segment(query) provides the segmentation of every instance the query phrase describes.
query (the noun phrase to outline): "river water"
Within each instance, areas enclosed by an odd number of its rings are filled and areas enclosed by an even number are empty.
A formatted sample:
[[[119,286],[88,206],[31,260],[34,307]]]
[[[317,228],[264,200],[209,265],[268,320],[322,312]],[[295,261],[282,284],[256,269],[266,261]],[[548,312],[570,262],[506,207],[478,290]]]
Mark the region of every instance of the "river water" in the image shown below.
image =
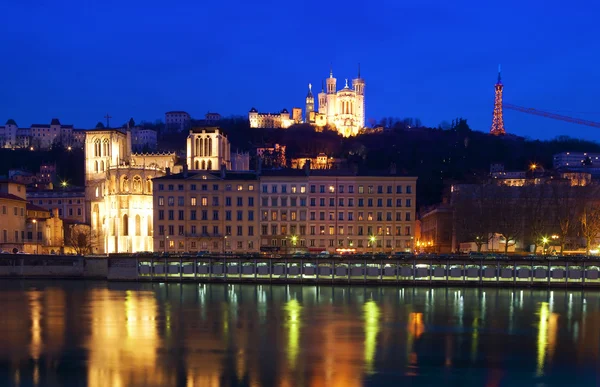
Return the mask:
[[[123,283],[68,281],[4,281],[0,282],[0,386],[187,386],[344,386],[452,385],[456,386],[575,385],[600,385],[600,374],[596,371],[600,358],[600,293],[560,290],[334,286]]]

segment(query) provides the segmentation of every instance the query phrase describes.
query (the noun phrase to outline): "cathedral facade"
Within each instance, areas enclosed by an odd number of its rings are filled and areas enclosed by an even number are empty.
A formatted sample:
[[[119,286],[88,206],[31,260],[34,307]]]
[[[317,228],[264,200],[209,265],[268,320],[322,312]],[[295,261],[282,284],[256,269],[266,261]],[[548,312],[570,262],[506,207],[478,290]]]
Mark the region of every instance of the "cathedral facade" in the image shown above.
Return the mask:
[[[131,132],[109,129],[86,130],[85,145],[85,180],[86,210],[91,222],[92,234],[92,251],[99,254],[116,253],[127,253],[153,250],[153,220],[152,179],[165,175],[167,168],[173,168],[176,160],[175,153],[134,154],[131,150]]]
[[[309,90],[306,99],[306,121],[317,126],[323,126],[327,125],[332,126],[344,137],[355,136],[365,125],[365,82],[360,75],[360,66],[357,77],[351,80],[351,88],[346,78],[344,88],[337,90],[337,80],[333,75],[332,70],[321,91],[318,95],[316,108],[311,84],[309,84]]]

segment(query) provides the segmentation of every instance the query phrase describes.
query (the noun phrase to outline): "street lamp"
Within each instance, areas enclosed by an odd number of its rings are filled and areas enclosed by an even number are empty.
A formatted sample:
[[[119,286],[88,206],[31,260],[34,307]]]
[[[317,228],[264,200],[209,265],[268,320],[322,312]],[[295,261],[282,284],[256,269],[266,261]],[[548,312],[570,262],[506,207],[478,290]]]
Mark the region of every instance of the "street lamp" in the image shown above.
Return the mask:
[[[543,247],[543,254],[546,255],[546,245],[548,244],[549,240],[547,237],[543,237],[542,239]]]
[[[33,219],[32,222],[34,224],[35,224],[35,245],[36,247],[35,252],[37,255],[38,251],[38,224],[37,219]]]
[[[167,249],[167,245],[169,237],[169,236],[168,234],[167,236],[165,232],[164,245],[164,253],[166,253]]]
[[[373,251],[373,256],[375,253],[375,247],[376,237],[373,235],[371,235],[369,239],[372,245]]]

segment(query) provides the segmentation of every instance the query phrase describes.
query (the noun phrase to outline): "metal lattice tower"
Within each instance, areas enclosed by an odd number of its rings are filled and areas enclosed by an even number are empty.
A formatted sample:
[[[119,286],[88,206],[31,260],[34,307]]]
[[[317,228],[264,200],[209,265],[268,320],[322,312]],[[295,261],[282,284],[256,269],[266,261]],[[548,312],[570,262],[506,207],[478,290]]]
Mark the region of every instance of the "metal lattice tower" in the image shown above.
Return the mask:
[[[498,74],[498,80],[495,86],[495,98],[493,116],[492,124],[490,134],[495,135],[505,135],[506,133],[504,128],[503,117],[503,105],[502,101],[503,89],[503,85],[501,81],[501,70],[499,65]]]

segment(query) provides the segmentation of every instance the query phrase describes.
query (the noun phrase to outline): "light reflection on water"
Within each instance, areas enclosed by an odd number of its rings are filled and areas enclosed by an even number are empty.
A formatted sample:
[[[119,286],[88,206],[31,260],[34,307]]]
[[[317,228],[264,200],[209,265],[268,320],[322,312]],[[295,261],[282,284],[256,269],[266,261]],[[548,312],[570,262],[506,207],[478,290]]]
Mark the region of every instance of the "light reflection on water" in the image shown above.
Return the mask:
[[[576,373],[579,384],[598,385],[595,366],[600,359],[600,292],[457,288],[443,289],[378,287],[323,287],[292,285],[161,284],[5,281],[0,284],[0,385],[168,386],[362,386],[394,386],[401,383],[470,385],[569,384]]]

